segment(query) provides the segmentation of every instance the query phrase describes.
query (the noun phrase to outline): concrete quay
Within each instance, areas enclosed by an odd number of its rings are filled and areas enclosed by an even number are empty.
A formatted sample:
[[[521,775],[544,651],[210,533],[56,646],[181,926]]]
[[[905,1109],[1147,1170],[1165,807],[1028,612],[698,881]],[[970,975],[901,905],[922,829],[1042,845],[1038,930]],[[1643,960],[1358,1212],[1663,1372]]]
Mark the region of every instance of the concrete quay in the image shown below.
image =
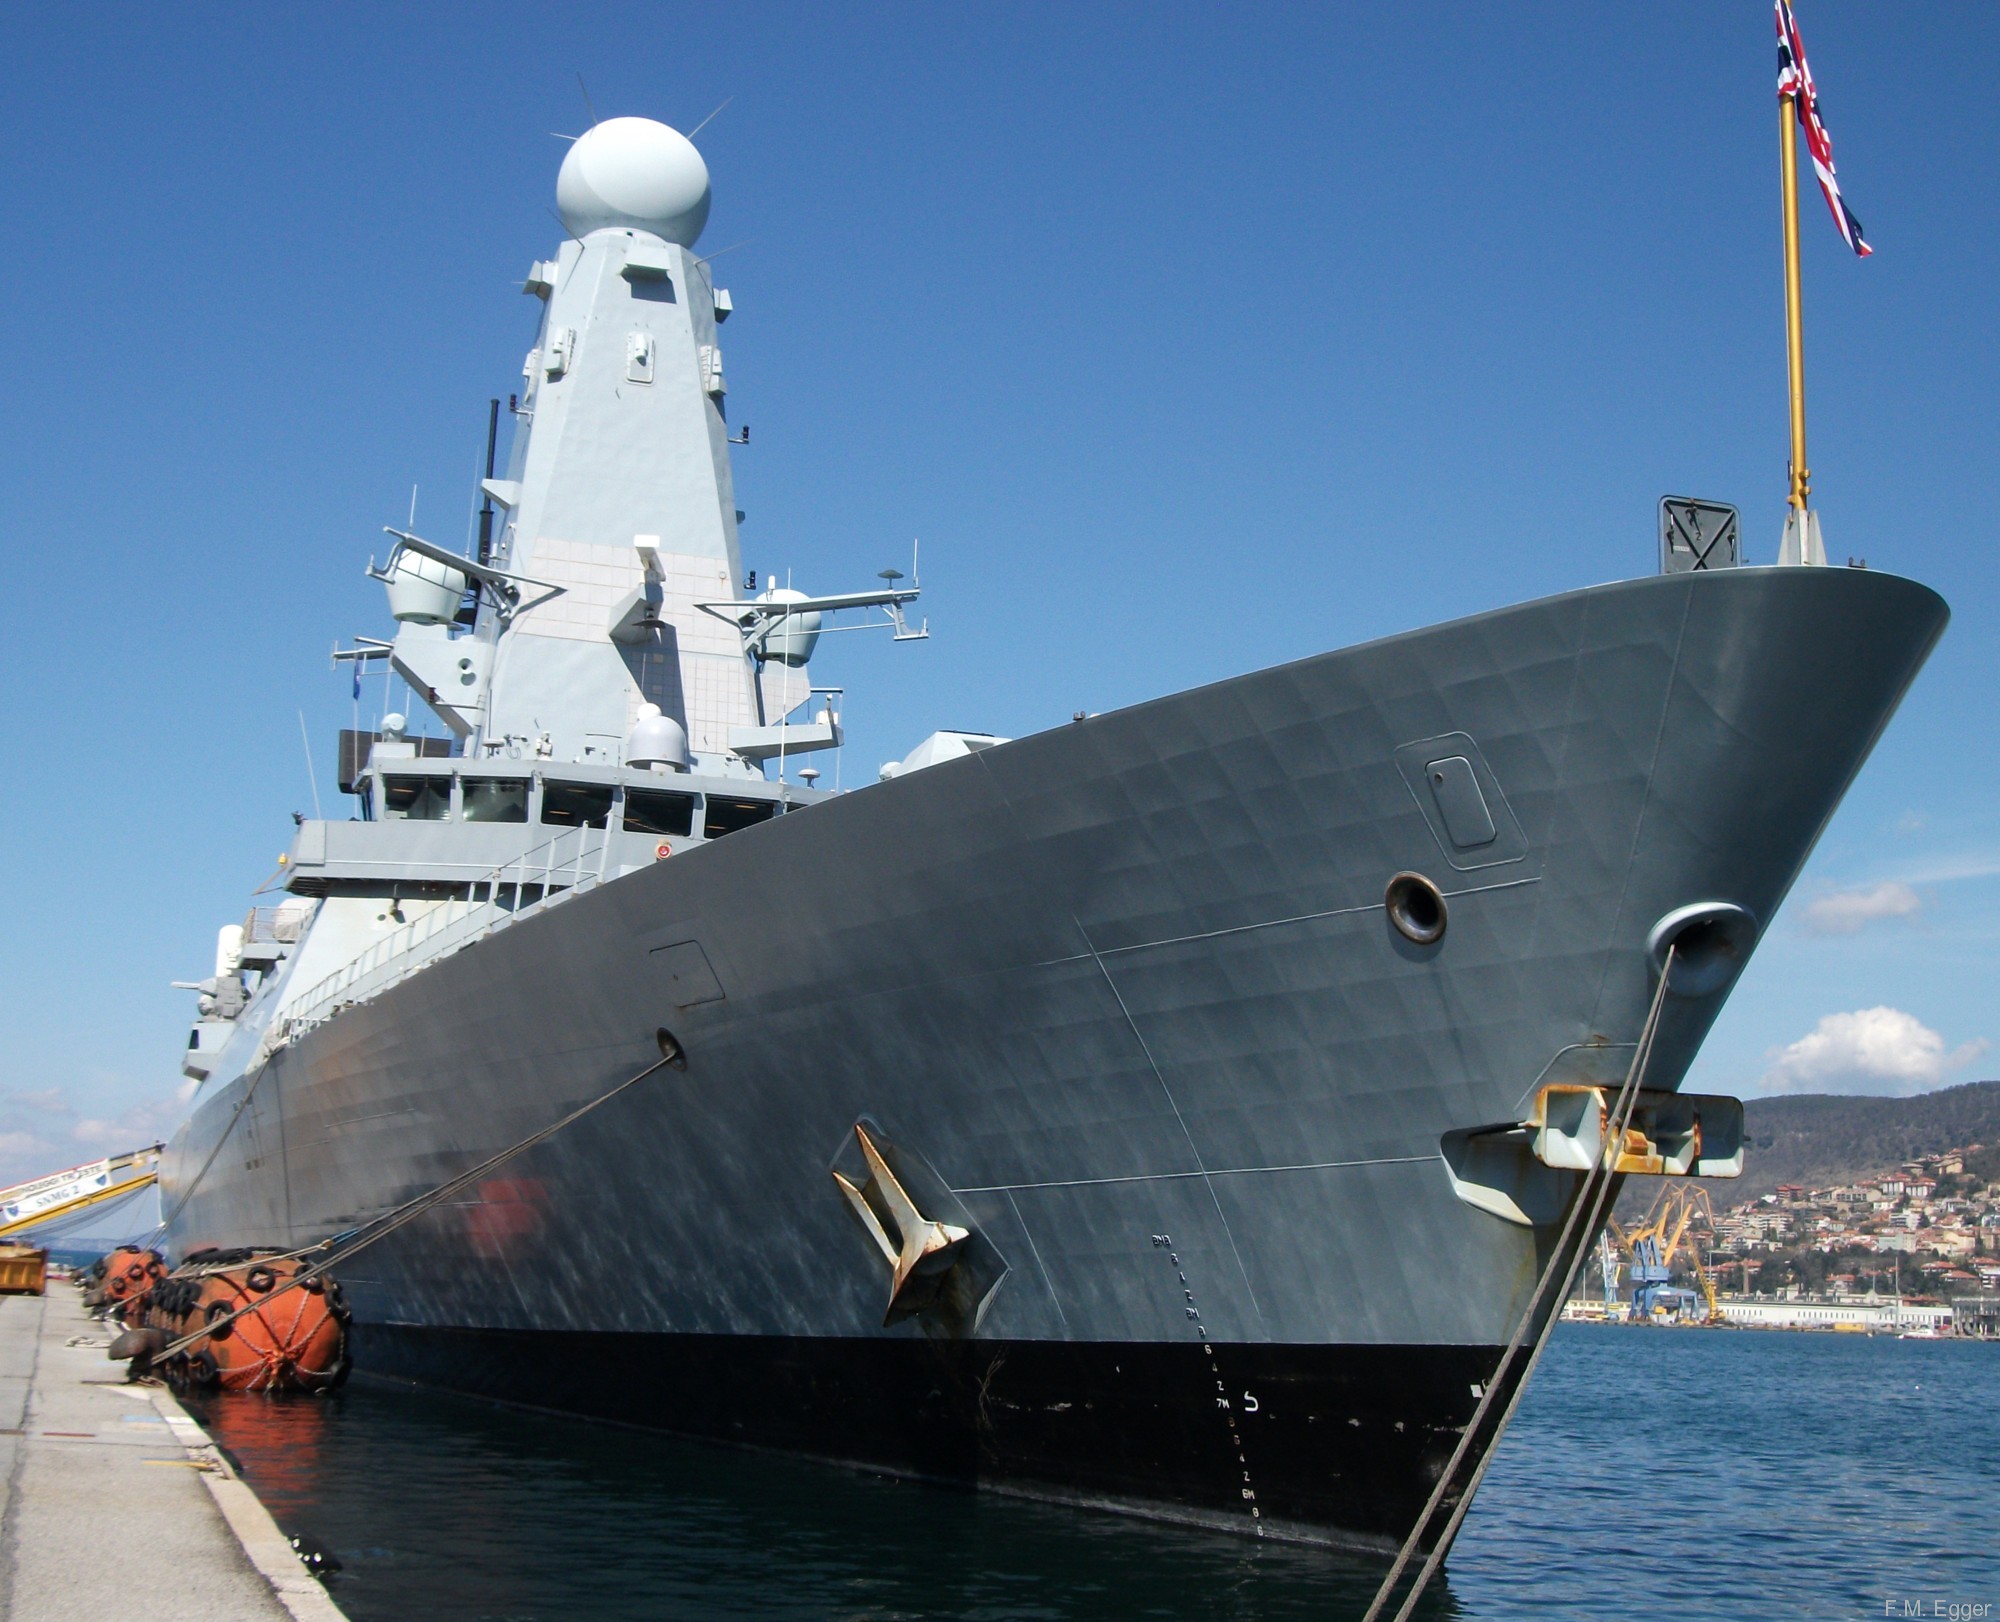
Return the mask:
[[[73,1285],[52,1281],[48,1296],[0,1296],[0,1618],[29,1622],[135,1614],[160,1622],[343,1622],[342,1613],[298,1559],[277,1526],[198,1425],[164,1387],[126,1384],[123,1367],[105,1357],[111,1330],[89,1318]]]

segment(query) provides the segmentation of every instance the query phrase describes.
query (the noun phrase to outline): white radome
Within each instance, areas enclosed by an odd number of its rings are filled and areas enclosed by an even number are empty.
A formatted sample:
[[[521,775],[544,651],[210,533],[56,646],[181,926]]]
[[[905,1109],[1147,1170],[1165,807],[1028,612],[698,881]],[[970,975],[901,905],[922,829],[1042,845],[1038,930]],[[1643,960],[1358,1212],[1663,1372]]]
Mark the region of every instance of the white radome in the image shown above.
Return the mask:
[[[704,228],[710,207],[710,182],[705,160],[685,136],[656,120],[621,116],[597,124],[574,142],[560,169],[557,184],[558,211],[566,228],[579,238],[605,226],[642,229],[680,246],[692,246]]]
[[[687,771],[690,765],[687,736],[684,728],[674,719],[663,714],[659,706],[649,702],[641,705],[636,720],[625,738],[624,763],[630,766],[658,769],[663,766],[676,771]]]

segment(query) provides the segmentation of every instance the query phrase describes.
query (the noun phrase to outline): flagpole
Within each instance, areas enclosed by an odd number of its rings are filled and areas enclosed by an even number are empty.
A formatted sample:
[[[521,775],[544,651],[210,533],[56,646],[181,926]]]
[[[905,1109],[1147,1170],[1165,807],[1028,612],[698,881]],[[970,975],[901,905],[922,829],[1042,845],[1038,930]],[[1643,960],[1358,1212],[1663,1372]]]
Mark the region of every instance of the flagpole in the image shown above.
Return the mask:
[[[1810,476],[1806,450],[1804,374],[1796,139],[1797,114],[1794,94],[1784,94],[1779,97],[1785,279],[1791,452],[1788,501],[1802,529],[1808,504]]]

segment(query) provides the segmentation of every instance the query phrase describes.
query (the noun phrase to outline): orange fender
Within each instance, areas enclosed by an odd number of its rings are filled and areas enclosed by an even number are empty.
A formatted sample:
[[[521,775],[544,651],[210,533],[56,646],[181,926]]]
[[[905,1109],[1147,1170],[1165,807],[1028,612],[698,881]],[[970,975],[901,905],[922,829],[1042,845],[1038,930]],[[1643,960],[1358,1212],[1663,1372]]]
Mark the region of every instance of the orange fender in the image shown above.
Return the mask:
[[[161,1305],[146,1320],[179,1339],[214,1324],[206,1339],[195,1343],[162,1372],[189,1384],[246,1392],[320,1392],[340,1386],[349,1371],[346,1311],[337,1282],[322,1277],[280,1294],[279,1288],[303,1270],[298,1260],[255,1261],[201,1276],[175,1280],[160,1296]],[[230,1322],[231,1314],[250,1309]]]
[[[101,1279],[86,1293],[86,1305],[106,1308],[109,1316],[117,1317],[129,1327],[138,1327],[144,1320],[146,1304],[155,1286],[168,1276],[165,1261],[158,1251],[122,1245],[103,1258]]]

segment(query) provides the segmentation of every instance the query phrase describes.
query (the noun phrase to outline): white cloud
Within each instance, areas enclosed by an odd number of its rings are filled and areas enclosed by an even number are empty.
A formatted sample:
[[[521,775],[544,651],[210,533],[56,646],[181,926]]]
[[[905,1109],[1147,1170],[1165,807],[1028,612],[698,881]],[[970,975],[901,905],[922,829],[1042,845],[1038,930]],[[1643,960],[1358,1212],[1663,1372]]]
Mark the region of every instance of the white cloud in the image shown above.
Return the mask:
[[[136,1103],[116,1118],[85,1117],[73,1123],[72,1134],[77,1142],[101,1151],[123,1152],[146,1147],[169,1136],[183,1116],[185,1101],[174,1095]]]
[[[8,1094],[3,1102],[8,1105],[21,1107],[43,1114],[63,1115],[72,1114],[73,1110],[59,1088],[50,1088],[37,1091]]]
[[[0,1130],[0,1187],[11,1186],[66,1167],[71,1162],[64,1158],[64,1150],[31,1132],[16,1130]]]
[[[1906,1096],[1934,1089],[1990,1046],[1985,1039],[1972,1040],[1948,1051],[1944,1037],[1904,1011],[1882,1006],[1824,1016],[1809,1034],[1766,1055],[1771,1065],[1761,1080],[1765,1093],[1834,1092]]]
[[[83,1115],[66,1097],[67,1088],[19,1089],[0,1092],[0,1188],[45,1175],[110,1154],[140,1149],[168,1137],[187,1112],[185,1090],[144,1098],[107,1116]]]
[[[2000,852],[1988,847],[1961,850],[1903,870],[1907,882],[1921,885],[1953,883],[1987,879],[2000,876]]]
[[[73,1136],[77,1142],[88,1146],[102,1147],[114,1141],[122,1141],[126,1135],[115,1121],[99,1118],[85,1117],[78,1120],[73,1127]]]
[[[1817,897],[1807,905],[1803,917],[1808,932],[1819,936],[1858,934],[1868,923],[1880,919],[1912,918],[1922,910],[1924,903],[1918,892],[1906,883],[1892,880],[1848,890],[1836,890]]]

